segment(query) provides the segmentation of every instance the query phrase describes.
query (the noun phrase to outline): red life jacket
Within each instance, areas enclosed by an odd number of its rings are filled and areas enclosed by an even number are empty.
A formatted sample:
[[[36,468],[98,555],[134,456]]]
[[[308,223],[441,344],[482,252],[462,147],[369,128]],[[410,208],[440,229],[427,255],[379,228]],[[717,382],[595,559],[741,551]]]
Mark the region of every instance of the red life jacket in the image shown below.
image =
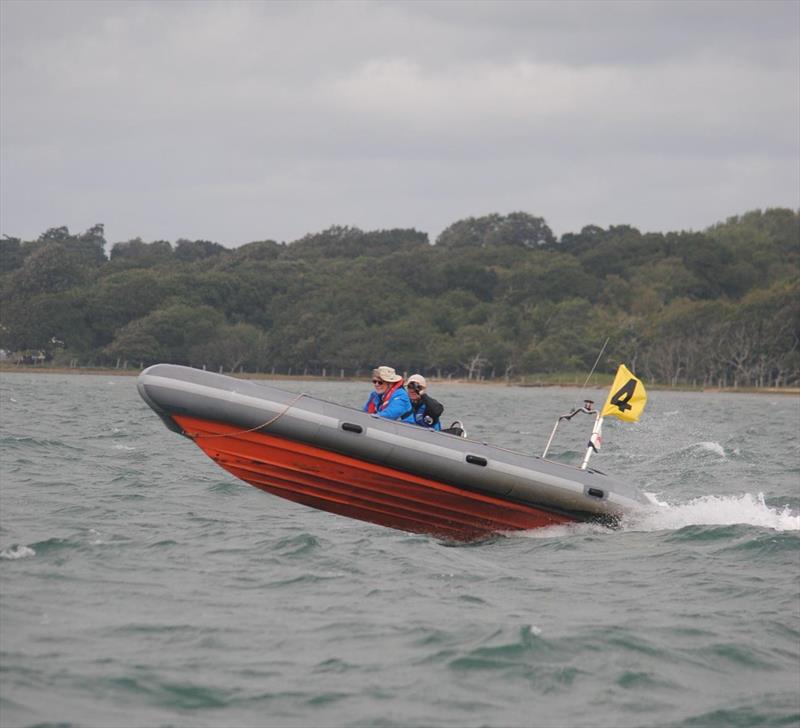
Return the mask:
[[[371,413],[385,409],[388,405],[395,391],[403,387],[403,381],[401,378],[399,381],[391,385],[389,389],[382,396],[378,395],[377,400],[381,403],[376,406],[376,399],[371,397],[368,404],[368,412]]]

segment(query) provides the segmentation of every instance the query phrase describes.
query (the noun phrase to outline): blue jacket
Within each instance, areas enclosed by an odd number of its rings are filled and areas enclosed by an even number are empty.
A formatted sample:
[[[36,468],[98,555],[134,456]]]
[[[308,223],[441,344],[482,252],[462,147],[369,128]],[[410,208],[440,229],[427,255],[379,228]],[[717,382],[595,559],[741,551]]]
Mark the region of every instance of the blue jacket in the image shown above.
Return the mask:
[[[439,431],[441,430],[441,424],[438,420],[431,425],[430,420],[426,422],[425,418],[426,414],[426,407],[424,403],[415,411],[412,416],[414,422],[419,425],[425,427]]]
[[[369,397],[362,410],[368,413],[370,410],[370,402],[374,403],[374,413],[381,417],[394,420],[400,420],[404,422],[415,423],[412,411],[412,406],[406,390],[402,387],[399,387],[391,393],[389,401],[385,408],[380,409],[382,401],[377,392],[371,392]]]

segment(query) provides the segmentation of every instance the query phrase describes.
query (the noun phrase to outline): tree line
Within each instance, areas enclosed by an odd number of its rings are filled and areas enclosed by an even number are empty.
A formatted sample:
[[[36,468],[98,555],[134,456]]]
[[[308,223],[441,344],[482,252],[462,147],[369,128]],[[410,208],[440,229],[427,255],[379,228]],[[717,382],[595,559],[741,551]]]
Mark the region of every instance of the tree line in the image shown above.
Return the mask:
[[[33,353],[61,365],[74,360],[102,367],[129,360],[135,366],[164,361],[231,371],[364,372],[380,362],[429,375],[492,378],[590,370],[606,339],[610,340],[599,369],[611,372],[621,360],[651,382],[713,386],[797,386],[800,381],[800,212],[780,208],[747,212],[701,231],[643,233],[631,225],[591,226],[557,239],[543,218],[522,212],[463,219],[452,224],[431,244],[426,233],[411,229],[367,231],[339,225],[286,244],[264,239],[232,249],[208,240],[144,241],[139,238],[107,245],[102,223],[76,235],[64,227],[50,228],[34,241],[5,236],[0,242],[0,348],[17,358]]]

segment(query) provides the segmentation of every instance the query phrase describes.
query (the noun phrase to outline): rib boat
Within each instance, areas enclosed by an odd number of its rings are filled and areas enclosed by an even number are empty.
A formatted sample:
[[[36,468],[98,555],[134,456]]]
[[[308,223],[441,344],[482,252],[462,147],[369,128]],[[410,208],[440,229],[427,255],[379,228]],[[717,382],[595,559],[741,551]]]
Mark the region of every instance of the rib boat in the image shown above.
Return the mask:
[[[624,514],[648,503],[639,491],[592,468],[564,464],[410,424],[398,422],[304,394],[293,393],[268,385],[178,365],[158,364],[145,369],[138,377],[138,392],[169,429],[190,439],[220,466],[238,478],[268,493],[317,509],[408,532],[432,535],[446,540],[471,541],[505,533],[574,522],[596,521],[614,525]]]

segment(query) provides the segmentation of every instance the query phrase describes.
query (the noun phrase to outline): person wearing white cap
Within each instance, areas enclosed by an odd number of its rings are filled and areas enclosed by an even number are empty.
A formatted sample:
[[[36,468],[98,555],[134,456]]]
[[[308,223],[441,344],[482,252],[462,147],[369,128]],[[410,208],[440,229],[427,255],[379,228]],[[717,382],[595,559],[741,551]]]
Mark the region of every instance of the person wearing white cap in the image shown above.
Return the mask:
[[[433,429],[438,431],[442,429],[439,420],[444,410],[443,405],[426,393],[427,383],[425,378],[419,374],[415,374],[408,378],[407,386],[408,394],[411,403],[413,420],[416,424]]]
[[[395,372],[394,368],[382,365],[372,370],[372,383],[374,388],[363,408],[364,411],[389,419],[413,423],[413,408],[407,392],[403,386],[403,378]]]

